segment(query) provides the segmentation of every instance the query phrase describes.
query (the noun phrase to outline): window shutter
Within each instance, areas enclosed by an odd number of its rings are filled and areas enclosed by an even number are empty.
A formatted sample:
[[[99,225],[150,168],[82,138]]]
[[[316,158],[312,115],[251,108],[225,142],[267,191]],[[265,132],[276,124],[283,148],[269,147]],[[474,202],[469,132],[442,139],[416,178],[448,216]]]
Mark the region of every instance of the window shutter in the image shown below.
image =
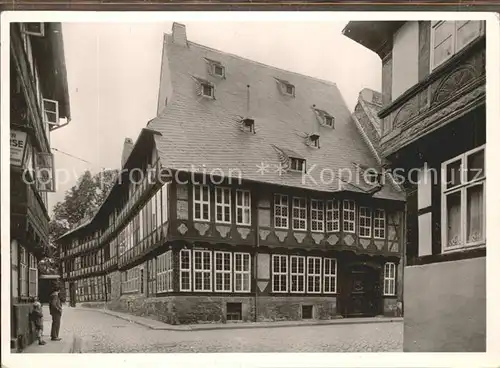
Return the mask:
[[[457,51],[461,49],[466,45],[476,38],[480,36],[481,32],[481,21],[457,21],[456,28],[457,26],[456,47]]]
[[[443,21],[437,23],[433,25],[434,31],[434,38],[433,63],[434,67],[439,65],[450,57],[454,52],[454,42],[453,35],[455,28],[455,21]]]

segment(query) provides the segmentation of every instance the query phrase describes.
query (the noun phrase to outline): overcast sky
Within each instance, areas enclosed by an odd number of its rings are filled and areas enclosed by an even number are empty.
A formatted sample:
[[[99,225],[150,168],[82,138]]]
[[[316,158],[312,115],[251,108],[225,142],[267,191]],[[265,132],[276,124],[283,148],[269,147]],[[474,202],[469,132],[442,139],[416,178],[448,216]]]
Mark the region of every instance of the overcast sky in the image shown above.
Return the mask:
[[[107,24],[63,23],[63,31],[72,120],[68,126],[51,133],[51,145],[59,151],[54,151],[56,168],[69,170],[72,178],[65,184],[57,183],[57,192],[49,195],[49,209],[64,198],[64,193],[75,184],[78,175],[88,169],[96,173],[103,168],[119,168],[124,138],[129,137],[135,141],[140,131],[150,119],[155,117],[158,92],[163,33],[171,33],[172,22],[161,23]],[[347,22],[199,22],[185,22],[188,40],[287,70],[335,82],[338,86],[350,110],[354,108],[359,91],[365,87],[380,90],[381,78],[381,62],[377,55],[340,34]],[[58,152],[62,151],[90,162],[86,163]]]

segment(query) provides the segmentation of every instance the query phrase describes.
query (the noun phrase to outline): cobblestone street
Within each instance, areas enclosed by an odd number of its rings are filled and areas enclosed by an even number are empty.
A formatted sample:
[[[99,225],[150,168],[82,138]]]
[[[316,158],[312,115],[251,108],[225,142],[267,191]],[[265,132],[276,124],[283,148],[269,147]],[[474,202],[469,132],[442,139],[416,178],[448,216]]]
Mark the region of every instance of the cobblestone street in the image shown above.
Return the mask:
[[[278,328],[266,328],[196,331],[177,331],[153,330],[97,311],[65,308],[61,328],[65,334],[73,333],[82,338],[84,343],[84,352],[89,353],[187,353],[234,352],[366,352],[402,351],[403,327],[402,322],[316,326],[305,326]]]

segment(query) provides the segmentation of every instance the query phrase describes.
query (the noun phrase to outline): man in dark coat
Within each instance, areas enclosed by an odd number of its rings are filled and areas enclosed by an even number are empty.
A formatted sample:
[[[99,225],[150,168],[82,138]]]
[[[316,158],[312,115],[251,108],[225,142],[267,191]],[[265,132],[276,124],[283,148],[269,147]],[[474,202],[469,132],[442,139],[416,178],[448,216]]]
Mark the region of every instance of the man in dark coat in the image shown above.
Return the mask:
[[[50,302],[49,307],[50,313],[52,317],[51,336],[51,341],[60,341],[59,333],[62,313],[62,304],[59,295],[59,289],[57,285],[54,290],[50,296]]]

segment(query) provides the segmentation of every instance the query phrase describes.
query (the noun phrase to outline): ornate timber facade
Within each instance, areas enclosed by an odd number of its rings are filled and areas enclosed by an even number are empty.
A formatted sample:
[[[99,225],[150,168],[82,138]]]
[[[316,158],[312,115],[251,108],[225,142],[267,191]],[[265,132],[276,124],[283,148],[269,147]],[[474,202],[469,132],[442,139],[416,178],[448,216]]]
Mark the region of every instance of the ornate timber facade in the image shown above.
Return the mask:
[[[174,24],[172,35],[165,35],[157,116],[142,131],[123,166],[124,171],[105,201],[92,218],[59,239],[64,261],[63,275],[72,301],[89,305],[107,304],[109,308],[145,315],[152,314],[171,324],[237,320],[328,319],[343,316],[395,315],[402,288],[401,252],[403,244],[404,198],[396,185],[381,179],[379,162],[362,135],[363,126],[356,124],[333,84],[260,64],[189,42],[183,25]],[[335,173],[335,180],[319,180],[328,167]],[[350,179],[336,175],[342,167],[355,174]],[[369,167],[378,169],[370,181],[363,174]],[[129,181],[131,173],[150,180]]]
[[[31,302],[38,297],[38,261],[49,246],[48,232],[49,218],[47,207],[47,192],[55,190],[53,177],[43,178],[39,176],[40,170],[45,169],[48,174],[54,169],[50,144],[50,132],[68,123],[70,119],[70,110],[61,24],[57,23],[12,23],[10,29],[10,138],[11,146],[10,169],[10,180],[11,288],[12,319],[11,330],[12,341],[20,347],[27,344],[34,338],[29,317]]]
[[[485,270],[486,243],[485,230],[485,170],[486,114],[485,106],[486,54],[485,21],[419,21],[415,22],[350,22],[344,31],[345,35],[375,52],[381,57],[383,64],[382,76],[383,106],[378,115],[381,120],[383,129],[380,147],[386,166],[404,171],[407,199],[407,233],[405,280],[405,351],[485,351],[486,309]]]

